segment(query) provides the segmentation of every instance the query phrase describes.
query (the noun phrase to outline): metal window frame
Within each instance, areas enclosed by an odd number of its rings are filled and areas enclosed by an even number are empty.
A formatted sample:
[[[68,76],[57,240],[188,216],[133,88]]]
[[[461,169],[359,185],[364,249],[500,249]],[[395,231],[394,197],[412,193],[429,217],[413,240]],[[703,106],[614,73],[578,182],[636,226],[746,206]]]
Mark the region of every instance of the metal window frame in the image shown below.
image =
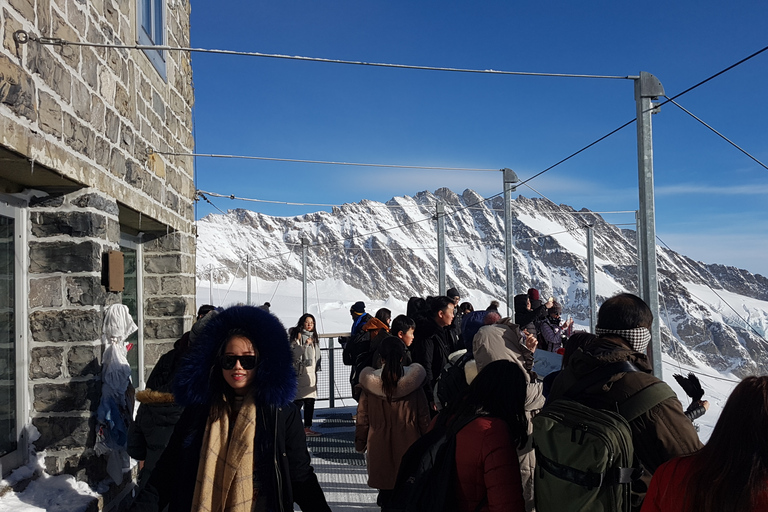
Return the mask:
[[[167,28],[166,19],[167,21],[167,4],[166,0],[136,0],[136,40],[139,45],[164,45],[167,38],[166,32]],[[154,15],[155,11],[154,7],[156,2],[161,2],[162,4],[160,24],[162,28],[163,41],[153,41],[153,34],[147,34],[144,28],[144,11],[143,7],[148,1],[150,4],[150,15],[151,19],[149,25],[153,28],[149,31],[155,33],[154,29],[158,22]],[[165,50],[142,49],[142,50],[164,81],[167,81],[166,60],[166,54]]]
[[[26,426],[29,421],[29,379],[28,324],[28,305],[27,300],[29,296],[28,281],[28,249],[27,224],[28,210],[25,204],[12,204],[0,198],[0,215],[14,219],[14,236],[15,240],[14,249],[15,256],[14,275],[14,288],[15,357],[16,369],[15,384],[16,406],[16,426],[17,446],[16,450],[0,458],[0,473],[4,476],[12,470],[28,462],[28,442]]]
[[[143,250],[142,235],[134,236],[125,233],[121,233],[120,240],[120,246],[128,248],[136,251],[137,309],[137,324],[138,328],[137,335],[138,382],[136,388],[140,390],[144,389],[146,384],[145,367],[144,321],[144,300],[143,283],[144,279],[143,266]]]

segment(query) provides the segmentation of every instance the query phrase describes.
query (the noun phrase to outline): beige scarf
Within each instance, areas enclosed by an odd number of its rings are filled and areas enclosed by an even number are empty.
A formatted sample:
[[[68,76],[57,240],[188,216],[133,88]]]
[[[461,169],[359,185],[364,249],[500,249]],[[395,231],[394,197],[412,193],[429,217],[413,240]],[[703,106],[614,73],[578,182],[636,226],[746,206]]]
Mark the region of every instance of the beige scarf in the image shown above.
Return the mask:
[[[256,407],[250,394],[245,399],[241,409],[236,415],[234,427],[229,439],[229,426],[230,418],[226,415],[218,421],[208,417],[201,451],[194,494],[192,510],[203,512],[250,512],[256,497],[253,489],[254,443],[256,427]]]

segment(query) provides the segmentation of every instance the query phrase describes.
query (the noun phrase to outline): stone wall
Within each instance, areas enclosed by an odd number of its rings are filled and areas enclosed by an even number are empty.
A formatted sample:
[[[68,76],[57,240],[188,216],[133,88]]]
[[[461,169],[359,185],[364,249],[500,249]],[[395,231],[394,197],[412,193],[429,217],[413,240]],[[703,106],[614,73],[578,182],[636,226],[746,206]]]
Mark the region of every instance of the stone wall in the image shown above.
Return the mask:
[[[119,250],[120,233],[117,203],[98,191],[86,189],[74,194],[31,201],[29,213],[29,333],[31,422],[42,434],[35,444],[37,451],[46,450],[46,469],[50,473],[72,472],[95,483],[105,477],[103,461],[95,460],[92,450],[95,432],[95,411],[99,404],[101,385],[101,335],[104,307],[121,302],[121,293],[107,292],[102,283],[102,256],[107,250]]]
[[[166,80],[161,76],[142,51],[73,46],[51,46],[32,42],[17,46],[13,38],[13,31],[23,30],[34,36],[57,37],[65,40],[99,43],[131,44],[136,42],[136,0],[99,0],[92,2],[73,0],[9,0],[0,6],[0,30],[3,35],[0,51],[0,144],[87,187],[97,188],[129,207],[180,231],[189,233],[194,219],[193,201],[194,193],[192,160],[188,157],[148,155],[148,150],[189,154],[193,149],[191,110],[194,99],[190,57],[185,52],[166,52]],[[168,45],[189,46],[189,2],[177,0],[167,3],[166,16]]]

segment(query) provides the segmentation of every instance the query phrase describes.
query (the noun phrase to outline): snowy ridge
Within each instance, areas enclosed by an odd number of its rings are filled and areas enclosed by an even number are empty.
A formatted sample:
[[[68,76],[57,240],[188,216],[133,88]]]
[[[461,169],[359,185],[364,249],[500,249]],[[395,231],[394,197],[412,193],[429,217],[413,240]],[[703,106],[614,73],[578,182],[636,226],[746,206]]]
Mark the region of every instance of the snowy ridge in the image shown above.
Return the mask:
[[[307,276],[310,282],[310,311],[324,312],[328,324],[347,330],[349,304],[363,298],[374,312],[374,304],[390,304],[392,311],[403,312],[408,296],[437,294],[437,238],[435,216],[437,199],[446,203],[446,284],[460,288],[463,300],[469,300],[477,308],[485,308],[490,300],[505,297],[505,280],[503,200],[498,197],[488,201],[469,189],[459,195],[443,187],[433,193],[425,191],[412,196],[395,197],[385,204],[367,200],[298,217],[272,217],[242,209],[230,210],[227,215],[209,215],[198,222],[197,268],[200,300],[209,301],[207,286],[212,271],[215,289],[233,289],[229,302],[244,301],[246,255],[250,256],[252,283],[260,302],[271,300],[288,324],[301,313],[301,237],[309,240]],[[657,250],[664,353],[684,364],[700,365],[739,376],[768,372],[768,278],[728,266],[703,264],[662,247]],[[594,225],[594,233],[598,303],[620,291],[636,292],[635,233],[605,222],[601,216],[584,209],[577,215],[572,207],[520,196],[513,201],[515,249],[514,254],[516,287],[519,292],[535,286],[545,296],[555,296],[579,326],[588,326],[586,247],[586,224]],[[288,290],[292,300],[283,301],[283,293]]]

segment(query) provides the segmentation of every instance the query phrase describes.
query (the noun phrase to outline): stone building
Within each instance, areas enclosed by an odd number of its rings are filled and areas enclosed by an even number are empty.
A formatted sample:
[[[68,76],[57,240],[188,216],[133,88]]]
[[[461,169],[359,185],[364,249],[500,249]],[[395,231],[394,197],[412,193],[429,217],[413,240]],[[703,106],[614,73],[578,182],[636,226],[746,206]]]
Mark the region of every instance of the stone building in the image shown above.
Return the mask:
[[[136,388],[140,387],[156,361],[191,324],[195,309],[194,192],[192,158],[161,154],[193,152],[191,110],[194,101],[190,56],[185,52],[42,44],[36,36],[91,43],[189,46],[189,2],[185,0],[4,0],[0,1],[0,287],[0,466],[4,475],[24,462],[28,443],[46,452],[45,465],[50,474],[70,473],[92,483],[105,479],[104,460],[94,454],[95,416],[101,389],[102,323],[106,305],[126,303],[138,327],[129,356]],[[122,252],[124,289],[105,287],[107,252]],[[38,440],[28,440],[26,426],[31,424],[41,433]],[[13,36],[18,30],[30,35],[29,41]],[[115,266],[108,268],[114,278]]]

